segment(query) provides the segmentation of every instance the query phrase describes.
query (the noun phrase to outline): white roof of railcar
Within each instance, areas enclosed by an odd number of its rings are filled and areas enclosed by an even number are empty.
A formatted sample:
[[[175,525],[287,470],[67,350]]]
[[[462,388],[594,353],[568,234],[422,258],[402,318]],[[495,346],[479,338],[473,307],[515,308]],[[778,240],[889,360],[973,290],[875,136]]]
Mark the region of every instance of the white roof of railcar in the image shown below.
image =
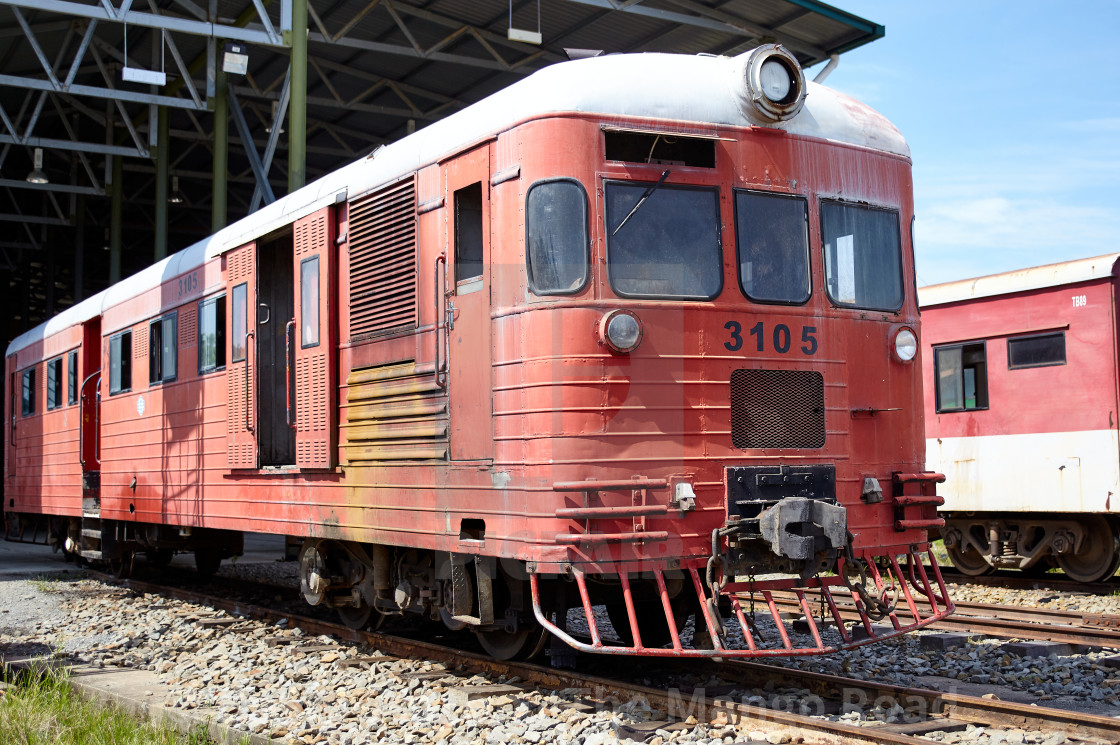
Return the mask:
[[[1114,272],[1120,253],[1113,253],[1100,256],[1046,265],[919,288],[918,293],[920,307],[926,307],[1077,283],[1111,276]]]
[[[163,281],[202,265],[206,260],[268,233],[339,199],[367,192],[526,120],[552,114],[579,113],[744,127],[754,125],[741,109],[735,93],[742,84],[740,58],[649,53],[604,56],[551,65],[485,99],[338,170],[236,222],[213,235],[161,261],[74,306],[13,340],[7,350],[8,356],[52,334],[101,314],[104,310],[155,287]],[[810,82],[804,108],[793,119],[773,125],[792,134],[830,140],[909,157],[909,148],[897,129],[873,109],[843,94]]]

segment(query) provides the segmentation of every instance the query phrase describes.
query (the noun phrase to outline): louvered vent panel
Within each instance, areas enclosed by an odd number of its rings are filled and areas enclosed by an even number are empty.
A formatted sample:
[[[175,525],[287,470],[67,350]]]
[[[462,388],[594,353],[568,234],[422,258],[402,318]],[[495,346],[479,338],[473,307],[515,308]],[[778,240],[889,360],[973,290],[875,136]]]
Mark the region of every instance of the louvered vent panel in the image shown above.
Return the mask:
[[[296,224],[294,246],[295,256],[297,260],[309,254],[315,253],[319,248],[325,246],[327,242],[327,215],[321,212],[309,219],[300,220]]]
[[[179,320],[178,341],[181,348],[191,348],[196,346],[197,340],[197,329],[196,325],[197,315],[197,311],[196,306],[189,306],[180,311]]]
[[[730,389],[731,431],[734,446],[738,448],[821,448],[825,442],[824,382],[822,373],[811,371],[774,370],[736,370],[731,374]]]
[[[394,461],[448,460],[449,451],[447,391],[436,384],[433,366],[418,366],[410,362],[353,370],[348,374],[344,405],[346,423],[342,428],[340,447],[343,463],[351,465],[370,465]]]
[[[417,322],[417,276],[415,183],[410,179],[351,202],[349,209],[349,269],[350,283],[349,312],[351,341],[357,340],[393,329],[415,326]]]
[[[133,356],[136,361],[141,361],[146,359],[148,355],[148,324],[142,324],[133,330]]]

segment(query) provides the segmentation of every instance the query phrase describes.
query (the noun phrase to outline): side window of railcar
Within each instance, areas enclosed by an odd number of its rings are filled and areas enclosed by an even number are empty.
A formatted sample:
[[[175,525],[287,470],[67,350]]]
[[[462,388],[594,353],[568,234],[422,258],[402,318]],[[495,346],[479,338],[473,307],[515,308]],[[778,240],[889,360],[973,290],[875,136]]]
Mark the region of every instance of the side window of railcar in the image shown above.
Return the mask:
[[[199,302],[198,323],[199,373],[201,374],[224,368],[225,360],[226,297],[222,295]]]
[[[1017,369],[1058,365],[1063,365],[1067,363],[1066,355],[1065,332],[1054,333],[1012,338],[1007,339],[1008,359],[1009,369]]]
[[[711,188],[659,185],[653,183],[607,182],[605,186],[608,268],[611,287],[621,296],[708,300],[717,296],[723,287],[718,189]]]
[[[173,313],[151,322],[149,332],[149,383],[171,382],[177,378],[177,311]]]
[[[583,288],[588,278],[589,258],[588,202],[586,193],[581,183],[571,180],[537,182],[528,191],[526,212],[528,281],[531,289],[536,295],[558,295],[575,293]]]
[[[456,281],[460,282],[482,276],[483,248],[483,194],[481,181],[454,192],[456,255]]]
[[[759,302],[800,304],[806,302],[810,295],[809,248],[808,233],[808,204],[805,198],[779,194],[735,191],[736,231],[741,289],[748,298]]]
[[[47,410],[54,410],[62,405],[62,357],[47,362]]]
[[[232,330],[232,362],[238,362],[246,359],[247,349],[247,335],[248,331],[247,320],[247,284],[243,283],[234,287],[232,293]]]
[[[319,312],[320,305],[319,298],[320,279],[319,272],[319,257],[315,256],[302,261],[300,267],[300,276],[301,348],[309,348],[318,346],[319,342],[320,321]]]
[[[73,351],[68,354],[68,363],[67,367],[68,373],[68,404],[71,405],[78,403],[79,391],[78,362],[78,355],[77,351]]]
[[[937,381],[936,394],[936,411],[941,412],[963,411],[988,408],[988,391],[986,369],[986,350],[983,342],[969,344],[934,347],[935,376]]]
[[[132,374],[132,331],[127,331],[110,338],[110,395],[131,390]]]
[[[22,376],[22,400],[21,411],[23,416],[28,416],[35,413],[36,368],[33,367],[23,371]]]
[[[839,202],[821,201],[822,241],[824,249],[827,289],[829,297],[836,305],[868,309],[893,311],[901,308],[903,297],[900,230],[898,212]]]

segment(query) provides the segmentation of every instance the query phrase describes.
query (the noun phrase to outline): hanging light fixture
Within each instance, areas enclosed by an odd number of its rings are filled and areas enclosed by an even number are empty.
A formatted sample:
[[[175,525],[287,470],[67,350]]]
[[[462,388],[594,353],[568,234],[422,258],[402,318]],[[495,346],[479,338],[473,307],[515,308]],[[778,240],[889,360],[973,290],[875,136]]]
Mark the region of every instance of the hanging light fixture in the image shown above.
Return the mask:
[[[179,188],[179,177],[176,175],[172,177],[172,188],[168,197],[168,203],[173,204],[180,204],[184,202],[184,197]]]
[[[27,182],[35,184],[45,184],[49,183],[49,178],[42,169],[43,161],[43,153],[42,148],[34,148],[34,165],[33,169],[26,177]]]
[[[272,101],[271,106],[271,114],[269,122],[270,122],[265,128],[265,132],[271,134],[273,130],[273,124],[276,120],[276,116],[279,105],[279,101]],[[284,134],[285,130],[283,126],[283,120],[281,120],[279,134]]]

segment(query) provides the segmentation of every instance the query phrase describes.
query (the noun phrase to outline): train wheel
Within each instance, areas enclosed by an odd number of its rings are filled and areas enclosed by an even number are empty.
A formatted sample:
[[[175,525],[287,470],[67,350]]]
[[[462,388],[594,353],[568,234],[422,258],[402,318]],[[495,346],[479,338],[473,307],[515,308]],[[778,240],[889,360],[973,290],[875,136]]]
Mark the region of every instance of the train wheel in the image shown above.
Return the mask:
[[[486,653],[498,660],[529,660],[538,655],[544,648],[549,638],[549,633],[542,627],[534,623],[530,628],[520,628],[516,633],[509,633],[503,630],[495,630],[475,631],[476,638]]]
[[[194,552],[197,573],[203,577],[210,577],[219,570],[221,562],[221,554],[219,549],[215,548],[196,548]]]
[[[990,574],[996,569],[988,563],[984,556],[971,547],[963,551],[958,545],[950,546],[946,545],[946,550],[953,566],[961,573],[967,576],[982,576]]]
[[[345,625],[352,629],[359,630],[365,629],[369,624],[373,611],[372,607],[363,602],[359,607],[345,606],[339,606],[336,609],[341,620]]]
[[[656,648],[663,647],[672,642],[672,637],[661,602],[644,602],[635,604],[635,611],[642,643],[645,648]],[[619,639],[627,646],[632,646],[634,642],[625,603],[611,603],[606,606],[608,617]],[[671,601],[678,635],[687,621],[688,613],[685,604]]]
[[[1086,534],[1081,546],[1081,552],[1074,554],[1058,554],[1056,560],[1058,565],[1068,577],[1076,581],[1086,583],[1097,582],[1112,576],[1120,564],[1120,553],[1117,549],[1117,537],[1110,523],[1105,518],[1093,518],[1085,521]]]
[[[120,579],[126,579],[131,576],[134,562],[134,555],[130,550],[122,553],[120,557],[109,561],[109,569],[111,574]]]

